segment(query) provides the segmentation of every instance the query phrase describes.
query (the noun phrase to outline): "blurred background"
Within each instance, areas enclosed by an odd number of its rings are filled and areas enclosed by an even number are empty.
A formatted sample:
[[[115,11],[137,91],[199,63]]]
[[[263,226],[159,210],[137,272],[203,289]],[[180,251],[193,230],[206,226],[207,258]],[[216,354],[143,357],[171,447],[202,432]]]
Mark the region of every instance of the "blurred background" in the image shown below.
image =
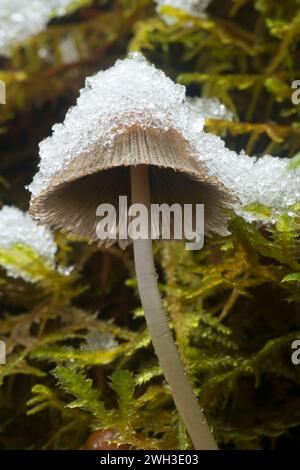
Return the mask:
[[[30,195],[26,189],[37,170],[40,141],[50,135],[53,124],[63,121],[67,110],[74,105],[87,76],[109,67],[130,51],[139,51],[174,80],[185,85],[189,96],[214,100],[206,102],[205,130],[222,137],[229,148],[260,157],[265,154],[290,158],[293,169],[300,165],[300,105],[292,101],[293,82],[300,79],[300,0],[257,0],[191,1],[109,0],[53,1],[39,0],[30,8],[21,0],[0,0],[0,79],[6,86],[6,104],[0,104],[0,206],[10,205],[28,211]],[[138,299],[131,249],[124,251],[115,246],[106,249],[58,233],[53,234],[56,253],[55,263],[51,263],[28,243],[14,239],[14,228],[3,237],[5,221],[0,222],[0,328],[0,337],[6,344],[6,364],[0,367],[0,449],[46,449],[113,448],[119,445],[135,449],[191,449],[191,444],[177,413],[153,352]],[[220,447],[226,449],[298,449],[300,440],[300,367],[292,363],[293,342],[300,338],[300,204],[266,224],[271,209],[254,203],[248,210],[261,222],[248,222],[234,213],[230,214],[230,237],[209,239],[201,252],[188,252],[181,243],[155,244],[161,291],[181,355]]]

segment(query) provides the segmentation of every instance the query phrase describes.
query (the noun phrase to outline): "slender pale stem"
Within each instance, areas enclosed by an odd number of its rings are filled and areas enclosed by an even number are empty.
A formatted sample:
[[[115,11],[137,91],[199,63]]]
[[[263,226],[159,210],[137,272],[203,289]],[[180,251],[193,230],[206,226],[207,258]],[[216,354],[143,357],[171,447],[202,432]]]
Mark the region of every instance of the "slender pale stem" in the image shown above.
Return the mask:
[[[187,429],[196,450],[218,450],[217,446],[197,400],[187,376],[176,346],[169,328],[167,318],[163,310],[162,303],[157,283],[157,279],[152,250],[152,243],[150,235],[147,240],[134,240],[134,253],[136,273],[140,297],[146,320],[154,348],[166,379],[170,387],[175,404]],[[132,204],[140,203],[150,209],[150,195],[148,171],[146,166],[131,167],[132,200]]]

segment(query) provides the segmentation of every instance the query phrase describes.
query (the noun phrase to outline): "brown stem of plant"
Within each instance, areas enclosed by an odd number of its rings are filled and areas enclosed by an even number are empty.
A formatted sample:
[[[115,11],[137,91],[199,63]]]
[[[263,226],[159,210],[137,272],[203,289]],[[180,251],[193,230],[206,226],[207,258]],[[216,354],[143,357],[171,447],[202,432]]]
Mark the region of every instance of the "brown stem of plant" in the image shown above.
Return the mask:
[[[202,412],[187,376],[176,346],[169,328],[167,318],[163,310],[162,303],[157,283],[157,277],[153,258],[151,237],[149,235],[147,240],[142,239],[134,240],[134,254],[137,282],[142,305],[150,334],[155,351],[166,379],[170,387],[175,404],[190,436],[196,450],[218,450],[217,445]],[[148,171],[147,166],[131,167],[132,200],[132,204],[140,203],[147,207],[149,214],[150,204],[150,193]]]

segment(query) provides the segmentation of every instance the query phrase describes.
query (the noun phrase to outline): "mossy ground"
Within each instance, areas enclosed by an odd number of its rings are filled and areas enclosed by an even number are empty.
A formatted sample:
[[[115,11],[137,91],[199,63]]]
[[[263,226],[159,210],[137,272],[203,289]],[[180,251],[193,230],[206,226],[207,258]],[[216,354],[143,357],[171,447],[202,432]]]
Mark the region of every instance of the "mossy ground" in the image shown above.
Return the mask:
[[[52,124],[62,119],[69,106],[73,104],[86,76],[110,65],[129,50],[140,50],[171,77],[186,85],[190,96],[218,96],[236,116],[235,122],[207,120],[206,130],[222,135],[230,148],[258,155],[267,153],[293,158],[300,150],[300,107],[291,102],[292,82],[300,78],[300,5],[298,0],[213,0],[207,18],[194,18],[167,7],[166,12],[175,16],[178,21],[169,27],[158,17],[150,0],[95,1],[68,17],[53,20],[45,31],[16,48],[11,59],[0,62],[0,79],[7,83],[7,105],[1,106],[0,123],[1,136],[0,201],[27,209],[30,196],[23,186],[29,183],[36,170],[39,141],[50,134]],[[37,284],[7,277],[5,269],[1,270],[0,336],[7,344],[7,364],[0,367],[0,449],[80,449],[93,429],[115,429],[118,433],[116,442],[144,449],[189,449],[190,443],[177,414],[153,352],[138,299],[131,250],[123,252],[117,248],[104,249],[57,234],[59,264],[75,266],[71,276],[49,271],[35,255],[24,248],[22,257],[16,252],[0,252],[1,266],[13,259],[37,274]],[[300,368],[291,363],[292,342],[300,337],[300,218],[299,205],[292,213],[280,216],[274,226],[263,229],[231,214],[231,236],[207,241],[205,249],[199,253],[186,252],[182,244],[155,244],[161,290],[179,348],[202,405],[221,448],[249,449],[266,448],[298,448],[300,441]],[[66,63],[59,47],[65,35],[73,39],[78,52],[78,61]],[[269,208],[254,206],[248,209],[267,217]]]

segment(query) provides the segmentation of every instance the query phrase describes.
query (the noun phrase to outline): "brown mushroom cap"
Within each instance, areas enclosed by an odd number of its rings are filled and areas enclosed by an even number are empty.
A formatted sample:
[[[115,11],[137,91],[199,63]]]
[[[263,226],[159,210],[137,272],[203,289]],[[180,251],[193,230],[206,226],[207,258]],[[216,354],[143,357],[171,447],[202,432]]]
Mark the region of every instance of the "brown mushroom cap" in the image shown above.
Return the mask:
[[[149,170],[151,204],[205,204],[205,233],[209,235],[223,230],[226,223],[224,208],[230,207],[234,200],[231,194],[218,179],[208,174],[207,169],[191,151],[188,142],[175,130],[164,131],[157,128],[140,128],[136,126],[117,135],[111,147],[101,145],[95,146],[93,150],[80,155],[68,163],[63,170],[54,176],[46,189],[36,197],[32,199],[30,211],[33,216],[56,229],[62,230],[79,237],[85,237],[97,241],[96,226],[100,219],[96,217],[97,206],[104,203],[112,204],[118,210],[119,196],[127,196],[129,205],[131,199],[130,166],[147,165]]]

